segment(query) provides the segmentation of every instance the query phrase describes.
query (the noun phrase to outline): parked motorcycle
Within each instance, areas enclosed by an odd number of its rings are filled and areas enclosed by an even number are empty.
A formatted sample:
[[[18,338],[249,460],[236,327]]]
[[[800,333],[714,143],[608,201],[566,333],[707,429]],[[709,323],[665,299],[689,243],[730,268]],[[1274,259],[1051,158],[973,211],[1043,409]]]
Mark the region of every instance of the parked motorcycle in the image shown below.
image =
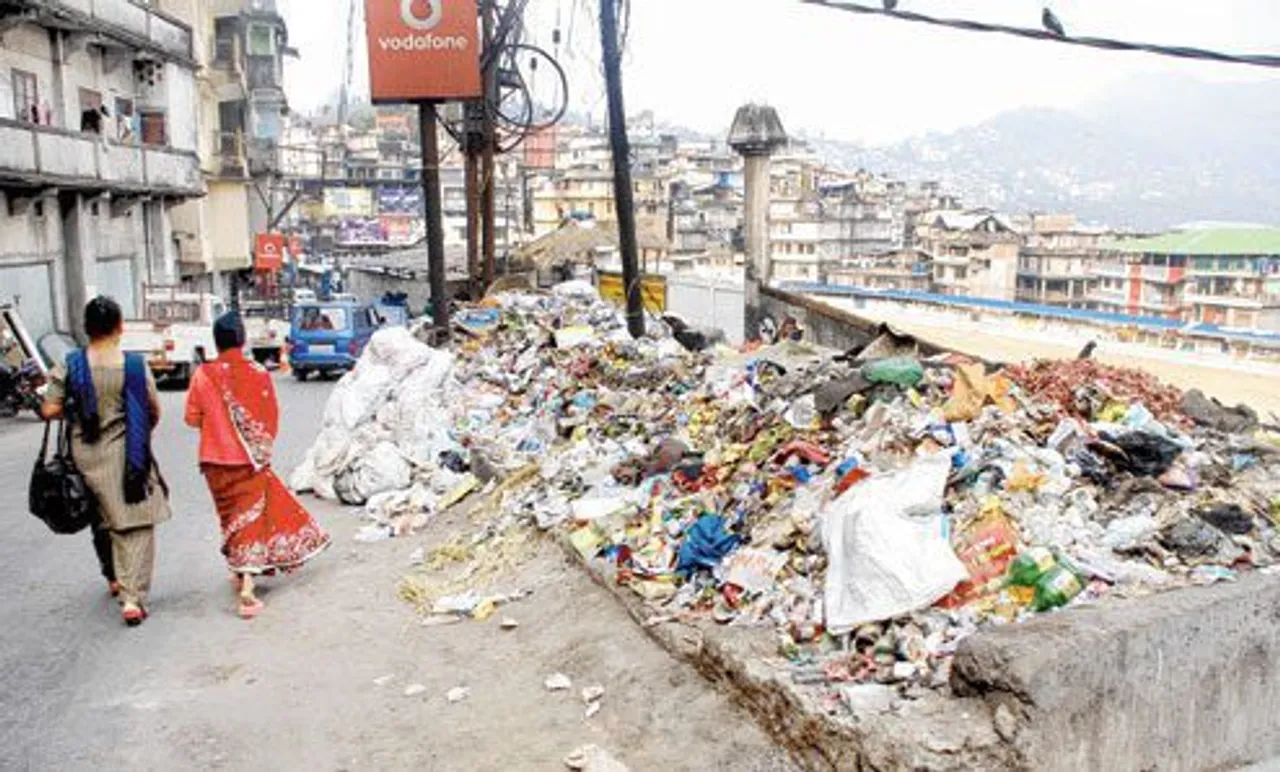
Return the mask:
[[[46,380],[38,365],[33,360],[27,360],[18,368],[6,363],[0,363],[0,417],[14,417],[25,409],[40,415],[42,402],[41,390]]]

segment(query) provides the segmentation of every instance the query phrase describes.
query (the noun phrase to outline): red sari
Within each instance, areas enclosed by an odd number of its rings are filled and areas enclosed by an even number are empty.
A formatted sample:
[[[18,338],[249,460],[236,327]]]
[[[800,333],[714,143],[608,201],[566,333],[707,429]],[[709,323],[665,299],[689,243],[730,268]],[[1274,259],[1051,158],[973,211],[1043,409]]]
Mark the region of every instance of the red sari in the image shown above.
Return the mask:
[[[203,365],[193,378],[187,404],[187,422],[201,429],[201,467],[211,491],[220,520],[223,539],[222,551],[233,574],[269,574],[298,568],[330,546],[330,538],[270,468],[273,442],[278,428],[278,408],[270,374],[237,351],[224,353],[214,362]]]

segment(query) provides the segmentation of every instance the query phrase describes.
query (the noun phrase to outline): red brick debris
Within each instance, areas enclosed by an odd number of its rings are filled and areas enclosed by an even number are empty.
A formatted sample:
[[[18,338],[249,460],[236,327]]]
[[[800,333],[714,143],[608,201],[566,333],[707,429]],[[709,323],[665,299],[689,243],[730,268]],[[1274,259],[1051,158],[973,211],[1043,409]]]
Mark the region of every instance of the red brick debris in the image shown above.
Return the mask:
[[[1137,369],[1105,365],[1095,360],[1039,360],[1029,365],[1014,364],[1008,367],[1005,373],[1035,401],[1056,403],[1067,414],[1078,415],[1076,393],[1083,387],[1093,387],[1109,398],[1125,403],[1141,402],[1161,421],[1179,423],[1186,420],[1179,407],[1184,393],[1177,388],[1164,384],[1147,372]]]

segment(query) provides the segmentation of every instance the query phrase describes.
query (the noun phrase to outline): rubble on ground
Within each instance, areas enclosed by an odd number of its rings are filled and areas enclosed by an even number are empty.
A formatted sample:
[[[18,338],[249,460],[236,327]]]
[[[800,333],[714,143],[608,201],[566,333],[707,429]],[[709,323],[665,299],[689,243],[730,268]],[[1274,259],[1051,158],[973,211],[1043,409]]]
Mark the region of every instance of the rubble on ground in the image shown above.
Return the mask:
[[[494,566],[513,563],[533,530],[555,531],[665,617],[770,627],[797,684],[896,684],[906,688],[944,688],[957,642],[982,626],[1015,623],[1062,607],[1232,579],[1240,571],[1273,566],[1280,554],[1280,434],[1253,414],[1160,384],[1146,374],[1085,360],[1000,368],[952,354],[921,360],[892,331],[860,352],[835,353],[791,341],[749,350],[677,342],[665,328],[645,340],[630,340],[619,313],[578,282],[549,294],[507,293],[462,310],[452,350],[432,350],[406,330],[382,330],[331,398],[318,439],[291,481],[295,488],[364,508],[372,523],[361,538],[372,540],[411,533],[460,501],[478,498],[474,536],[431,552],[421,571],[468,565],[452,583],[408,582],[404,593],[426,612],[483,619],[519,596],[480,592]]]

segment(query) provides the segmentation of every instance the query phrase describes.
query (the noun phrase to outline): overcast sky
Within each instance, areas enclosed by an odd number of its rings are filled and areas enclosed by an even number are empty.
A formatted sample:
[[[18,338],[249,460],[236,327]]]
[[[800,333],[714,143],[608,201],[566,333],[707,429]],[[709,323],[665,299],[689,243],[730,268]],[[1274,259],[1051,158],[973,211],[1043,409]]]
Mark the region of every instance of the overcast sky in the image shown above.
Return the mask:
[[[724,131],[739,103],[764,100],[778,108],[788,128],[845,139],[885,143],[928,131],[956,129],[1021,105],[1077,107],[1125,79],[1152,73],[1182,73],[1206,80],[1269,80],[1280,85],[1280,74],[1249,67],[1178,62],[1143,54],[1101,52],[1069,46],[942,29],[802,5],[796,0],[634,0],[624,79],[628,113],[650,108],[665,121],[716,132]],[[1050,3],[1070,33],[1279,55],[1280,3],[1273,0],[1056,0]],[[281,0],[293,42],[303,56],[287,70],[287,87],[296,108],[310,111],[336,92],[342,80],[346,0]],[[550,49],[557,18],[564,35],[558,54],[570,75],[575,108],[603,115],[603,92],[595,15],[599,0],[530,0],[527,21],[530,38]],[[900,9],[1038,27],[1042,6],[1041,0],[900,0]],[[358,27],[355,79],[357,91],[368,92],[362,26]]]

